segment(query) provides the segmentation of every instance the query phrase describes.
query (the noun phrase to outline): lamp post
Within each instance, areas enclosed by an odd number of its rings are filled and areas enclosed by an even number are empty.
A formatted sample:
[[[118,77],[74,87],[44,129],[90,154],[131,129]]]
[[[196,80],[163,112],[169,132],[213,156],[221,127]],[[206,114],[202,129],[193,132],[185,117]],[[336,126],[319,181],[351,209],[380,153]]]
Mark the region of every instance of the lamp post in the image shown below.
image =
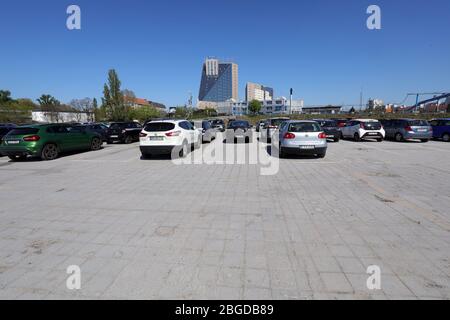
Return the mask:
[[[291,87],[290,92],[290,100],[289,115],[293,114],[292,113],[292,102],[293,90]]]

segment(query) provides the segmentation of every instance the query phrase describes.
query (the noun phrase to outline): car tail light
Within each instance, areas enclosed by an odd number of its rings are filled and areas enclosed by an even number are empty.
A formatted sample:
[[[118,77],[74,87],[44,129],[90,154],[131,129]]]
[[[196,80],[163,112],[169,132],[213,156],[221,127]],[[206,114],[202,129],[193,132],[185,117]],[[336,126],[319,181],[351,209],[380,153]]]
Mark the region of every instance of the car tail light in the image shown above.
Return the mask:
[[[40,136],[36,135],[31,135],[33,136],[24,137],[23,140],[27,142],[35,142],[40,140]]]
[[[413,131],[411,127],[410,126],[406,126],[405,129],[407,132],[412,132]]]
[[[289,133],[287,133],[284,135],[284,139],[294,139],[296,137],[295,134],[291,133],[287,132]]]
[[[321,132],[318,136],[319,139],[326,139],[327,137],[327,135],[323,132]]]
[[[181,132],[182,131],[172,131],[174,132],[169,132],[165,134],[167,137],[171,137],[180,136]]]
[[[141,137],[146,137],[147,135],[147,134],[142,132],[138,135]]]

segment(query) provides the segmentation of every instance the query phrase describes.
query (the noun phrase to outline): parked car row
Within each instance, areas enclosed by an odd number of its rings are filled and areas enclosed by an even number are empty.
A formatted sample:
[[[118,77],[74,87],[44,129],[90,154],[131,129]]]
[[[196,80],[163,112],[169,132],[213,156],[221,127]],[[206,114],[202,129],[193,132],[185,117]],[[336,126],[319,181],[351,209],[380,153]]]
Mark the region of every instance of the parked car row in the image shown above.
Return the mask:
[[[12,124],[0,124],[0,155],[7,156],[13,161],[22,160],[29,156],[39,157],[44,160],[55,160],[60,153],[87,150],[100,150],[105,141],[109,144],[117,141],[128,144],[139,140],[142,157],[146,158],[152,155],[168,153],[176,157],[183,157],[190,151],[199,147],[203,143],[212,142],[216,137],[218,131],[226,131],[226,142],[251,142],[253,137],[252,125],[246,120],[230,120],[225,128],[225,120],[199,120],[195,121],[166,119],[150,120],[143,126],[136,122],[115,122],[108,125],[100,123],[80,124],[55,124],[16,126]],[[291,120],[287,118],[273,118],[258,122],[255,130],[260,132],[260,139],[270,143],[274,134],[279,134],[279,147],[280,157],[289,154],[304,154],[322,157],[326,155],[328,139],[337,142],[342,138],[358,141],[372,139],[380,142],[386,139],[391,139],[399,142],[414,139],[426,142],[433,138],[450,142],[450,119],[437,119],[430,122],[424,120],[406,119],[377,120],[373,119],[349,119],[344,126],[338,120],[316,119],[311,121],[299,120]]]

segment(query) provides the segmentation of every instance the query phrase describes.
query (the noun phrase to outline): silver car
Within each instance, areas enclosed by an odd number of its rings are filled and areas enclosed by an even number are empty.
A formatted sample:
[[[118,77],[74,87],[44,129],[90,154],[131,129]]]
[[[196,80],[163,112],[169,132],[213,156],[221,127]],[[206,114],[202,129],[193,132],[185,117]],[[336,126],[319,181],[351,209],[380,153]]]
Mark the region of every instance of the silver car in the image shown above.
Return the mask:
[[[279,154],[281,158],[288,154],[307,155],[313,155],[321,158],[325,157],[327,149],[327,136],[318,123],[314,121],[291,120],[282,123],[279,129]]]

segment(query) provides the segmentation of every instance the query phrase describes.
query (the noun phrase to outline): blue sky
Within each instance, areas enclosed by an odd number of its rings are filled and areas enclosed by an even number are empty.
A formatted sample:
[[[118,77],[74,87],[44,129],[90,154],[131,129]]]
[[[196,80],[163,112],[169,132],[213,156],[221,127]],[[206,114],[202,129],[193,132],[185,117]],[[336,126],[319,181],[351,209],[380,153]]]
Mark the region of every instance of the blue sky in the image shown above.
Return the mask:
[[[306,104],[359,104],[359,91],[363,88],[365,100],[377,97],[389,102],[401,102],[408,92],[450,91],[450,1],[446,0],[341,0],[290,1],[242,0],[166,0],[162,1],[126,0],[53,0],[28,1],[20,0],[3,0],[0,15],[0,31],[2,42],[0,49],[0,89],[9,89],[15,97],[29,97],[34,99],[44,93],[52,94],[65,103],[73,98],[94,97],[100,98],[108,69],[114,68],[118,71],[123,87],[133,90],[137,96],[161,102],[171,106],[185,103],[191,90],[195,99],[198,95],[202,62],[208,56],[232,59],[239,64],[239,96],[245,98],[244,88],[247,80],[274,87],[276,96],[287,95],[291,86],[295,89],[295,98],[303,98]],[[80,5],[82,12],[82,31],[70,31],[66,29],[66,8],[71,4]],[[372,32],[366,28],[366,9],[371,4],[380,5],[382,12],[382,30]]]

